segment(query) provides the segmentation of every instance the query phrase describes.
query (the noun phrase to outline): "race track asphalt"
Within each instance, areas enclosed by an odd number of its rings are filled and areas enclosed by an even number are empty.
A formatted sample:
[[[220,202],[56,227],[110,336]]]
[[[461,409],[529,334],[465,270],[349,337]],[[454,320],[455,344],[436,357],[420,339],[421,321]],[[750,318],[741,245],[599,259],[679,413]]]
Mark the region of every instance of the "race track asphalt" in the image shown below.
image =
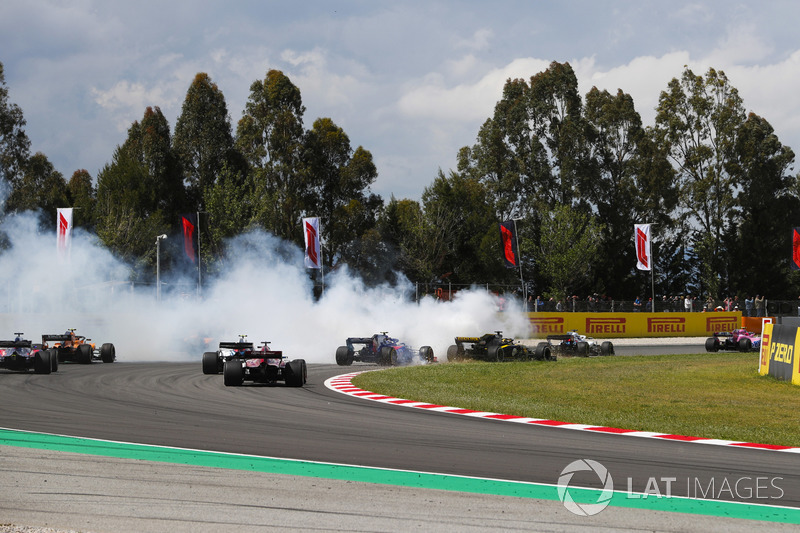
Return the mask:
[[[633,492],[664,490],[667,479],[673,495],[697,496],[697,489],[745,480],[769,479],[780,488],[757,500],[741,490],[719,492],[718,499],[800,508],[800,462],[795,454],[684,443],[538,427],[415,410],[352,398],[327,389],[323,384],[327,378],[358,369],[326,365],[310,365],[307,385],[302,388],[251,385],[226,389],[220,376],[202,375],[198,363],[123,363],[61,366],[57,375],[0,374],[0,427],[107,440],[343,464],[551,484],[555,484],[565,466],[578,459],[593,459],[606,467],[621,490],[627,485]],[[32,520],[47,518],[49,524],[83,528],[87,531],[158,530],[165,522],[143,522],[133,514],[111,513],[115,519],[108,522],[108,508],[75,515],[52,512],[28,515],[20,502],[0,499],[0,524],[4,517]],[[507,497],[506,510],[523,521],[496,522],[497,529],[573,530],[582,525],[557,502],[545,502],[537,508],[548,515],[532,517],[530,503]],[[349,503],[369,502],[368,509],[386,497],[412,514],[423,488],[410,495],[403,488],[340,486],[341,481],[319,481],[307,492],[356,490]],[[648,521],[682,530],[683,515],[658,518],[662,513],[618,510],[603,515],[613,528],[648,529]],[[401,530],[411,525],[393,511],[390,521],[369,525],[345,514],[313,526],[323,529],[354,529]],[[34,474],[59,474],[60,466],[23,466],[32,456],[3,446],[3,478],[29,468]],[[188,524],[186,531],[199,531],[204,521],[192,523],[176,503],[174,524]],[[218,490],[235,495],[240,490],[228,479],[219,490],[197,483],[197,495]],[[463,523],[463,529],[487,527],[497,510]],[[448,529],[448,515],[438,515],[422,529]],[[384,503],[365,515],[382,517],[393,504]],[[37,485],[22,477],[15,482],[35,492]],[[708,518],[685,519],[690,531]],[[461,503],[472,509],[481,506],[461,494]],[[499,496],[475,498],[491,507]],[[319,494],[313,500],[323,507],[328,500]],[[57,451],[47,464],[61,465]],[[726,525],[726,530],[735,530],[746,520]],[[313,522],[299,521],[298,529],[311,528]],[[267,527],[256,518],[247,527]],[[619,356],[634,348],[618,346]],[[102,469],[113,479],[114,466]],[[60,482],[82,477],[71,473]],[[208,527],[221,527],[216,516]],[[70,516],[74,519],[58,522],[58,516]],[[73,466],[85,461],[66,461]],[[270,483],[281,484],[272,475]],[[129,460],[120,469],[130,468]]]

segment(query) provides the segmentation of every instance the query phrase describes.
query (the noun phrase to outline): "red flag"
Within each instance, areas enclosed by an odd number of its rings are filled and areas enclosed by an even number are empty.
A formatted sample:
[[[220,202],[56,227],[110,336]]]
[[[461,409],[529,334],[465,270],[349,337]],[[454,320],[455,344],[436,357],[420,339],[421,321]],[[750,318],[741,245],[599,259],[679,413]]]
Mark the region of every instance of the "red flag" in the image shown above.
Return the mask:
[[[192,214],[182,215],[182,229],[184,240],[184,250],[187,257],[193,264],[196,263],[197,258],[196,237],[196,230],[197,222],[196,215]]]
[[[62,260],[68,259],[70,255],[72,230],[73,208],[57,208],[57,243],[58,257]]]
[[[796,227],[793,230],[792,262],[791,267],[792,270],[800,270],[800,228]]]
[[[321,269],[320,245],[319,236],[319,217],[303,218],[303,225],[306,250],[306,255],[304,260],[306,268]]]
[[[500,225],[501,241],[503,256],[505,266],[509,268],[513,268],[517,267],[517,255],[518,255],[515,224],[513,220],[503,221]]]
[[[635,233],[637,264],[637,268],[640,270],[652,270],[651,259],[651,251],[650,238],[651,234],[650,229],[650,224],[634,224]]]

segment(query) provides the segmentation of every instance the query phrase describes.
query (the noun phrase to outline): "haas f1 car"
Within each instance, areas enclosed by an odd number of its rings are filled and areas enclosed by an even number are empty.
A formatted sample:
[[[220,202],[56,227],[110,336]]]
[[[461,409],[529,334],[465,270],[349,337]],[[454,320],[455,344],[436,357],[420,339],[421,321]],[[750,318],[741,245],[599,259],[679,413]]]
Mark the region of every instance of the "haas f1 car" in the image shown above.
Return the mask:
[[[223,377],[225,386],[240,386],[245,381],[268,384],[282,381],[288,386],[301,387],[306,383],[307,375],[307,366],[304,359],[297,359],[290,361],[283,355],[282,351],[269,350],[268,342],[264,341],[261,347],[256,349],[250,348],[236,351],[223,362]]]
[[[744,352],[759,351],[761,346],[761,336],[755,333],[747,331],[746,329],[737,329],[730,332],[714,333],[714,336],[706,339],[705,348],[707,352],[716,352],[720,350],[734,350]]]
[[[46,334],[42,335],[42,343],[44,349],[49,349],[58,362],[75,362],[83,364],[89,364],[96,360],[100,360],[105,363],[112,363],[116,360],[115,349],[113,343],[104,343],[98,350],[92,340],[76,334],[74,329],[68,329],[65,334]]]
[[[223,372],[224,363],[232,358],[235,354],[242,354],[254,351],[254,343],[246,341],[246,335],[240,335],[238,342],[220,342],[217,352],[205,352],[202,357],[202,368],[204,374],[218,374]]]
[[[543,352],[532,352],[527,346],[517,343],[512,339],[503,337],[501,330],[494,333],[489,333],[479,337],[455,337],[455,345],[451,345],[448,349],[447,355],[448,361],[456,361],[466,359],[476,359],[486,361],[509,361],[534,359],[552,361],[556,360],[555,355],[549,351]]]
[[[22,333],[15,333],[15,340],[4,340],[0,341],[0,368],[16,371],[27,371],[32,370],[38,374],[49,374],[58,370],[58,360],[51,350],[45,349],[37,345],[33,345],[31,341],[22,339]]]
[[[430,346],[423,346],[417,351],[396,339],[388,336],[386,331],[369,337],[351,337],[346,340],[346,345],[338,347],[336,353],[336,363],[341,366],[348,366],[355,362],[376,363],[380,365],[390,366],[416,364],[423,364],[436,362],[433,350]]]
[[[565,334],[559,334],[549,335],[546,342],[539,343],[536,348],[536,353],[549,351],[554,354],[582,356],[582,357],[595,356],[607,356],[615,354],[613,343],[610,341],[604,341],[600,343],[594,338],[579,334],[575,329]]]

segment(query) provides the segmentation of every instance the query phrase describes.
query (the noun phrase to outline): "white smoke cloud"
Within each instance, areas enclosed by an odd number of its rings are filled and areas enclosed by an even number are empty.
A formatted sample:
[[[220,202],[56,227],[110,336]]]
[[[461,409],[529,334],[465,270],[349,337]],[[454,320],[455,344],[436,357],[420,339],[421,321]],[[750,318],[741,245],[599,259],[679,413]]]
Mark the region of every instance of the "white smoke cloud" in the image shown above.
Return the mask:
[[[325,291],[318,301],[312,297],[312,284],[303,265],[302,250],[265,232],[251,232],[227,242],[228,258],[220,276],[203,280],[202,299],[195,293],[180,295],[175,291],[162,290],[162,300],[157,302],[154,284],[132,284],[126,281],[130,268],[97,243],[97,237],[78,230],[73,236],[69,261],[60,262],[57,257],[55,232],[39,232],[37,215],[25,213],[7,216],[0,225],[0,232],[7,234],[11,246],[0,254],[0,272],[4,281],[0,286],[0,338],[11,338],[15,332],[24,332],[26,338],[38,343],[42,334],[61,333],[72,327],[98,344],[109,342],[115,344],[118,361],[196,361],[199,369],[203,350],[215,350],[219,341],[234,341],[244,334],[253,342],[270,341],[271,349],[282,350],[290,359],[303,358],[310,363],[334,363],[336,348],[344,344],[347,337],[366,337],[384,331],[415,348],[429,344],[441,362],[446,360],[446,349],[458,335],[479,335],[501,329],[508,336],[525,336],[527,324],[522,312],[497,313],[495,299],[483,289],[463,291],[450,303],[425,298],[419,303],[413,302],[414,287],[408,282],[393,286],[367,287],[344,267],[325,275]],[[196,277],[178,280],[193,288]]]

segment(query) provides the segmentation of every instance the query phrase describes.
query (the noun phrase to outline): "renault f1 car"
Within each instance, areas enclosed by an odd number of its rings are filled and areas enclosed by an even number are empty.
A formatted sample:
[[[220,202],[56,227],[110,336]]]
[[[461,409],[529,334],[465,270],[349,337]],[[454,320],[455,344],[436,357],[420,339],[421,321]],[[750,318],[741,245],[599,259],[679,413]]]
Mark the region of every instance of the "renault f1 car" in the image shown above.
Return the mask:
[[[532,352],[528,347],[509,338],[503,338],[501,330],[494,333],[487,333],[480,337],[455,337],[455,344],[449,347],[447,353],[448,361],[456,361],[466,359],[475,359],[487,361],[507,361],[537,359],[542,360],[555,361],[556,357],[550,351],[539,353]]]
[[[246,352],[252,352],[254,348],[254,343],[246,341],[247,335],[240,335],[238,341],[234,342],[220,342],[216,352],[205,352],[202,357],[202,368],[204,374],[218,374],[223,372],[224,363],[237,354],[242,354]]]
[[[547,352],[554,354],[565,355],[573,355],[585,357],[592,356],[606,356],[615,355],[614,347],[612,341],[607,341],[599,342],[595,339],[578,333],[576,329],[564,334],[559,334],[547,335],[547,342],[540,342],[536,347],[535,352],[538,356]]]
[[[706,339],[705,344],[705,348],[707,352],[716,352],[720,350],[734,350],[744,352],[759,351],[761,344],[761,336],[755,333],[746,330],[742,328],[727,332],[714,333],[712,337]]]
[[[391,366],[415,364],[423,364],[436,362],[433,350],[430,346],[423,346],[417,350],[408,346],[397,339],[388,336],[387,332],[382,332],[371,337],[351,337],[346,340],[346,345],[338,347],[336,353],[336,363],[341,366],[348,366],[355,362],[376,363],[380,365]]]
[[[307,366],[304,359],[296,359],[291,361],[280,351],[270,350],[266,340],[259,348],[238,350],[223,363],[223,377],[225,386],[240,386],[245,381],[252,381],[258,383],[274,383],[282,380],[287,386],[302,387],[307,381]]]
[[[59,362],[75,362],[83,364],[89,364],[96,360],[100,360],[105,363],[112,363],[116,360],[115,349],[113,343],[103,343],[99,349],[96,348],[96,344],[91,342],[91,339],[75,334],[75,329],[69,329],[63,334],[46,334],[42,335],[42,343],[43,349],[49,349]]]
[[[14,371],[27,371],[32,370],[37,374],[49,374],[58,370],[58,360],[51,350],[45,349],[38,345],[35,345],[29,340],[22,339],[22,333],[15,333],[15,340],[0,340],[0,368],[3,368]]]

